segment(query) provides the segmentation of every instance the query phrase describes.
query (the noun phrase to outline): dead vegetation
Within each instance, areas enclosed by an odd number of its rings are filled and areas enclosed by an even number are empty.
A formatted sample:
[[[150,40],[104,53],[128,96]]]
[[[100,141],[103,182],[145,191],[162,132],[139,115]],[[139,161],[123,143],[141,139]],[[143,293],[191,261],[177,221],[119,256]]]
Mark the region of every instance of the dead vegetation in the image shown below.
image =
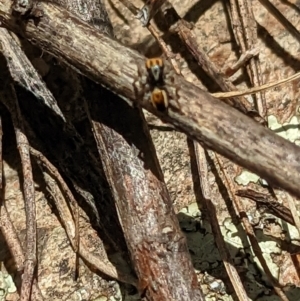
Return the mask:
[[[2,202],[1,207],[1,289],[5,300],[67,300],[105,300],[113,297],[117,300],[218,300],[299,300],[299,220],[295,195],[299,198],[300,157],[297,143],[300,136],[298,118],[298,19],[299,9],[296,3],[288,1],[248,1],[244,0],[179,2],[147,1],[154,20],[144,28],[135,17],[140,11],[132,1],[108,2],[110,21],[103,2],[92,2],[82,6],[69,0],[24,7],[4,0],[0,2],[1,40],[1,135],[0,150]],[[161,55],[165,61],[165,90],[170,100],[166,113],[157,112],[149,101],[151,92],[146,83],[145,57],[141,53],[148,56]],[[248,94],[229,94],[252,86]],[[162,119],[163,123],[147,112],[145,119],[142,107]],[[209,93],[223,91],[217,94],[223,100],[216,100]],[[116,36],[124,45],[113,39],[113,27]],[[256,172],[260,177],[251,174],[242,168]],[[263,90],[268,84],[273,90]]]

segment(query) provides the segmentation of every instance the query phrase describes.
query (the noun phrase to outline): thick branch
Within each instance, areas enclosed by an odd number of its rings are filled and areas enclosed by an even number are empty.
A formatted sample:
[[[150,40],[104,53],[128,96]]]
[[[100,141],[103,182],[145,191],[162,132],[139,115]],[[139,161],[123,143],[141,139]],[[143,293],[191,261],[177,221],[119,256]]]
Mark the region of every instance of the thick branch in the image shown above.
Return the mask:
[[[171,95],[170,106],[165,119],[182,130],[193,139],[227,157],[236,163],[258,174],[270,182],[283,188],[300,197],[298,186],[300,179],[300,154],[298,147],[276,135],[271,131],[259,125],[244,115],[215,99],[208,94],[175,74],[170,69],[166,81],[168,94]],[[136,52],[125,47],[93,29],[64,10],[49,3],[39,3],[39,10],[43,17],[25,20],[19,23],[11,14],[11,0],[1,0],[0,5],[0,19],[4,25],[18,33],[22,32],[30,40],[56,56],[68,62],[80,70],[83,74],[100,83],[107,86],[127,100],[135,102],[137,98],[142,98],[140,104],[147,109],[162,117],[151,106],[148,100],[148,95],[142,82],[143,76],[147,74],[144,65],[144,58]]]
[[[116,124],[119,117],[109,114],[111,103],[106,106],[102,103],[98,106],[95,101],[89,105],[91,112],[91,118],[96,142],[103,163],[103,167],[115,199],[119,217],[135,269],[140,282],[139,287],[148,300],[205,300],[199,289],[185,239],[180,230],[179,223],[173,210],[171,201],[164,183],[162,173],[158,166],[153,145],[149,144],[148,129],[143,126],[142,116],[137,130],[133,129],[124,120],[119,120],[118,128],[111,129],[111,124]],[[125,103],[120,103],[120,111],[126,111]],[[137,112],[132,109],[129,113],[132,120]],[[142,154],[143,159],[136,154]],[[116,137],[116,131],[120,136]],[[102,124],[97,119],[101,120]]]

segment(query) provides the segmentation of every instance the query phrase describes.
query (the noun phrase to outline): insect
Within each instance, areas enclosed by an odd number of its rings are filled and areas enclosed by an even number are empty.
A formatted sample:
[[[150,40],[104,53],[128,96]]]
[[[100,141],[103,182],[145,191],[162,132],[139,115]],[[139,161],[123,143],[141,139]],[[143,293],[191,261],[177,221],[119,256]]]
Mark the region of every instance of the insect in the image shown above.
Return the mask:
[[[163,60],[160,58],[152,58],[146,60],[146,68],[148,72],[148,74],[149,84],[153,87],[158,86],[160,87],[164,85],[164,75],[163,77],[164,65]]]
[[[152,92],[151,95],[151,102],[152,104],[157,110],[162,112],[166,110],[168,106],[169,102],[168,101],[168,97],[166,91],[162,89],[155,87]]]

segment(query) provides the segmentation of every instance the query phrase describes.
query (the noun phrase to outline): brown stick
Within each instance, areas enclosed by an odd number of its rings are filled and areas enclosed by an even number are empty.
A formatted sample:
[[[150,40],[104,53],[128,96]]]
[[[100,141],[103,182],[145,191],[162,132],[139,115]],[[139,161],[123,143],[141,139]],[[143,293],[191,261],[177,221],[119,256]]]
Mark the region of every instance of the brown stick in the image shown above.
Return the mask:
[[[2,137],[3,133],[2,128],[2,119],[0,116],[0,228],[1,232],[4,237],[16,265],[17,270],[20,274],[24,268],[25,257],[18,237],[16,231],[10,218],[4,203],[3,182],[3,169],[2,146]],[[43,298],[40,290],[35,279],[34,278],[32,289],[33,292],[32,297],[32,301],[39,300],[43,300]]]
[[[290,209],[281,204],[277,201],[271,196],[251,189],[243,189],[235,191],[235,194],[241,197],[249,198],[250,199],[256,202],[258,207],[262,206],[266,207],[268,212],[279,218],[280,218],[290,224],[295,225],[294,219]]]
[[[195,157],[196,157],[197,167],[200,181],[200,185],[203,197],[203,201],[209,213],[208,217],[211,225],[213,234],[215,238],[215,241],[225,268],[239,301],[247,301],[248,299],[247,294],[245,290],[240,277],[234,265],[220,229],[219,223],[216,212],[216,209],[212,201],[211,194],[211,189],[210,184],[208,178],[208,173],[207,152],[203,149],[201,145],[194,143]]]
[[[31,20],[23,21],[23,31],[28,38],[56,56],[72,64],[87,76],[109,87],[116,93],[131,102],[137,102],[137,94],[142,97],[141,105],[158,116],[164,116],[167,121],[183,131],[192,138],[201,142],[207,147],[216,151],[240,165],[258,174],[269,182],[281,187],[300,197],[298,186],[300,179],[300,153],[298,147],[276,135],[269,130],[264,128],[240,113],[210,96],[210,95],[179,77],[171,71],[166,81],[167,92],[175,99],[171,99],[167,117],[154,110],[149,102],[148,96],[142,83],[143,77],[146,73],[144,66],[144,58],[136,52],[121,45],[117,42],[94,30],[64,10],[49,3],[40,3],[39,7],[43,12],[43,17],[39,18],[38,26]],[[2,0],[0,4],[0,18],[4,25],[20,33],[22,29],[17,25],[16,20],[11,14],[11,4],[9,0]]]
[[[24,271],[23,270],[25,259],[21,245],[12,222],[6,209],[5,205],[1,205],[0,226],[0,230],[4,237],[10,251],[16,264],[18,272]],[[43,300],[41,292],[37,284],[36,279],[34,279],[32,287],[32,301],[39,301]]]
[[[235,191],[235,183],[231,180],[227,170],[223,168],[224,164],[222,158],[217,155],[215,157],[217,162],[224,177],[224,181],[232,200],[235,205],[237,211],[244,226],[247,235],[251,244],[253,251],[260,263],[262,267],[274,289],[277,294],[282,301],[288,301],[288,299],[280,285],[277,279],[273,276],[269,267],[265,259],[262,254],[260,246],[256,237],[252,226],[249,221],[248,217],[246,214],[241,201],[233,192]]]
[[[6,90],[10,90],[7,96],[2,98],[2,100],[10,112],[16,135],[16,139],[21,159],[24,182],[23,185],[24,198],[26,215],[26,252],[24,266],[24,272],[22,280],[20,300],[25,301],[30,300],[31,292],[36,264],[36,258],[37,254],[36,245],[36,223],[35,200],[35,192],[33,178],[28,141],[25,133],[21,114],[18,103],[17,97],[14,90],[14,87],[12,86]]]
[[[231,14],[233,29],[237,43],[240,47],[241,53],[243,54],[257,46],[257,28],[252,9],[252,3],[248,1],[242,0],[230,1],[231,5]],[[247,70],[248,74],[253,86],[260,86],[262,83],[262,77],[260,63],[258,57],[251,57]],[[261,117],[266,121],[267,110],[266,103],[265,94],[261,90],[256,96],[255,102],[257,110]]]
[[[148,129],[142,127],[144,121],[141,114],[139,125],[134,115],[134,110],[130,113],[133,121],[142,131],[137,131],[128,127],[124,131],[124,126],[118,129],[119,135],[107,125],[106,112],[110,110],[110,105],[98,107],[95,101],[89,104],[90,111],[89,115],[98,150],[102,160],[105,173],[112,190],[120,220],[135,269],[140,281],[140,290],[146,295],[148,300],[179,300],[178,295],[181,300],[205,300],[197,284],[197,279],[189,255],[185,239],[181,231],[168,194],[149,135]],[[132,142],[134,147],[127,143],[131,137],[135,137]],[[98,117],[104,124],[97,122]],[[137,153],[143,154],[141,158]],[[124,110],[120,103],[120,109]]]
[[[66,195],[72,205],[74,212],[76,209],[77,203],[72,193],[57,169],[42,153],[30,147],[30,151],[31,155],[35,157],[40,167],[45,167],[47,170],[55,180],[55,183],[49,175],[44,174],[45,181],[49,187],[51,193],[61,219],[67,234],[72,247],[75,252],[79,252],[79,254],[84,260],[97,269],[102,273],[114,279],[137,286],[135,279],[130,275],[119,275],[117,270],[111,263],[107,262],[103,262],[99,257],[88,252],[87,248],[84,243],[82,237],[80,240],[80,247],[78,250],[76,235],[76,226],[74,222],[75,218],[75,213],[71,214],[70,209],[64,197],[59,193],[55,193],[59,188],[65,197]]]
[[[217,84],[221,87],[222,91],[233,91],[237,89],[230,81],[226,79],[222,73],[209,59],[205,52],[197,45],[196,40],[189,29],[180,21],[178,21],[178,25],[176,30],[177,30],[180,37],[199,64],[208,75],[217,82]],[[226,103],[236,108],[241,112],[246,113],[252,109],[250,103],[244,98],[238,98],[234,97],[226,100]]]

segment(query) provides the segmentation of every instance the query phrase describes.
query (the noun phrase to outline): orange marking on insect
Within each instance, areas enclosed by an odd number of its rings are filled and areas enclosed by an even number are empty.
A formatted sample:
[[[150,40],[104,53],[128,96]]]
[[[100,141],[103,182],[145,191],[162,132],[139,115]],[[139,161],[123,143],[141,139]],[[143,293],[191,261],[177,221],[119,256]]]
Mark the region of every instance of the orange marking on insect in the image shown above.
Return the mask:
[[[151,102],[154,107],[159,111],[165,111],[167,108],[169,103],[168,101],[168,97],[166,91],[162,90],[163,89],[154,88],[151,95]]]

